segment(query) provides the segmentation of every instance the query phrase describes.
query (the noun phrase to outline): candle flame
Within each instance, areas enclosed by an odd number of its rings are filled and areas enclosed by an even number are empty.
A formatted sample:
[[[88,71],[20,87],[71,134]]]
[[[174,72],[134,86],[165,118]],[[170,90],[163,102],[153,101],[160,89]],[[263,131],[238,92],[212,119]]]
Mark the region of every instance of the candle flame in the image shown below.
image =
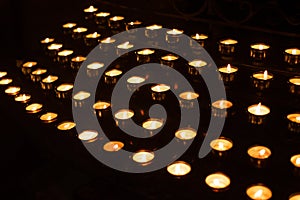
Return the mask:
[[[227,72],[230,73],[231,71],[231,65],[229,63],[227,66]]]
[[[261,149],[259,152],[259,155],[262,156],[266,153],[266,150],[265,149]]]
[[[218,142],[219,149],[222,149],[220,150],[224,149],[224,143],[222,142]]]
[[[220,180],[216,178],[214,179],[213,180],[213,184],[216,186],[220,186]]]
[[[263,191],[264,190],[259,189],[256,193],[255,191],[254,198],[258,198],[262,197]]]
[[[96,32],[95,31],[92,35],[93,37],[97,37],[98,33]]]
[[[296,165],[300,165],[300,157],[298,158],[297,158],[295,162],[296,162]]]
[[[297,116],[296,118],[296,122],[300,122],[300,116]]]
[[[259,103],[256,108],[255,112],[256,114],[260,114],[261,112],[261,103]]]
[[[297,50],[295,49],[293,49],[292,52],[293,55],[296,55],[297,54]]]
[[[119,146],[118,144],[114,144],[113,147],[113,148],[115,151],[118,150]]]
[[[175,174],[181,174],[181,169],[180,165],[176,165],[175,168]]]
[[[259,50],[263,50],[264,49],[264,45],[260,44],[258,47]]]
[[[268,76],[268,73],[266,69],[264,72],[263,79],[266,80],[267,80]]]
[[[195,39],[200,39],[200,35],[197,33],[195,37],[197,38]]]

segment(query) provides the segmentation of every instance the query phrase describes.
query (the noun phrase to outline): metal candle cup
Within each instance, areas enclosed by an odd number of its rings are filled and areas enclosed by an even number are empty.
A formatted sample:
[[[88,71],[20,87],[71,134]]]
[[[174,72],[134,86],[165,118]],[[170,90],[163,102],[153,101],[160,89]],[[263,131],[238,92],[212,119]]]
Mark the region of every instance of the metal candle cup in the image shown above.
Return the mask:
[[[133,21],[126,23],[125,28],[128,33],[135,33],[136,31],[132,29],[140,28],[142,26],[142,22],[137,20],[135,21]]]
[[[90,6],[89,7],[84,9],[83,12],[84,10],[84,18],[87,20],[93,20],[95,16],[95,12],[97,12],[98,8],[97,8],[92,5]]]
[[[212,116],[217,117],[226,117],[231,115],[232,114],[234,113],[232,111],[233,103],[227,100],[221,99],[222,100],[218,100],[212,103]]]
[[[56,62],[57,60],[57,55],[60,50],[61,52],[61,50],[63,46],[63,44],[58,43],[54,43],[50,44],[47,48],[47,54],[54,59],[52,60]]]
[[[238,71],[238,68],[234,66],[231,66],[229,63],[227,66],[221,67],[220,66],[219,71],[221,75],[221,79],[223,80],[224,84],[227,84],[233,82]]]
[[[289,48],[291,49],[286,49],[284,52],[284,61],[289,64],[292,65],[296,65],[300,63],[300,49],[296,48]]]
[[[145,166],[151,164],[152,161],[155,157],[154,153],[150,151],[146,150],[142,150],[135,152],[132,157],[133,161],[143,166]]]
[[[220,40],[218,44],[218,49],[219,53],[223,56],[229,57],[233,56],[236,51],[236,47],[238,43],[238,41],[233,39],[223,39],[225,40]]]
[[[273,79],[273,74],[269,73],[268,72],[266,69],[265,71],[261,71],[253,73],[252,78],[253,82],[253,86],[259,90],[263,90],[269,88],[270,86],[270,84]]]
[[[63,31],[64,34],[67,35],[72,34],[74,29],[77,25],[76,23],[67,23],[62,25]]]
[[[180,41],[180,37],[183,35],[183,30],[173,29],[166,32],[166,42],[170,44],[175,44],[179,42]]]
[[[167,166],[167,170],[169,173],[177,178],[179,178],[188,174],[189,172],[190,174],[191,168],[190,164],[184,161],[176,161]]]
[[[145,30],[145,36],[148,38],[152,38],[150,39],[155,38],[158,36],[160,28],[161,30],[162,28],[162,26],[160,25],[155,24],[153,25],[147,26]]]
[[[40,120],[44,123],[51,123],[56,121],[58,117],[58,114],[56,113],[50,112],[48,112],[40,116]]]
[[[296,95],[300,95],[300,76],[297,76],[293,77],[288,80],[289,92],[292,94]]]
[[[14,99],[16,102],[25,103],[29,102],[31,98],[31,95],[29,94],[19,94],[15,96]]]
[[[63,121],[58,124],[56,128],[58,129],[61,134],[69,136],[75,136],[73,137],[77,136],[77,133],[75,129],[76,125],[76,123],[72,121]]]
[[[45,75],[46,75],[47,71],[46,69],[39,68],[31,72],[30,77],[33,82],[40,82]]]
[[[27,113],[31,114],[40,113],[38,112],[42,111],[43,107],[43,105],[39,103],[31,103],[33,104],[29,104],[28,107],[27,105],[25,109]]]
[[[93,33],[91,33],[84,36],[84,42],[86,46],[93,47],[98,45],[100,41],[100,37],[101,35],[99,33],[95,32]]]
[[[267,115],[270,113],[270,108],[260,103],[258,104],[252,105],[248,107],[248,115],[249,115],[248,119],[250,123],[259,125],[264,123],[265,120]]]
[[[221,192],[227,190],[229,188],[230,182],[231,182],[229,177],[223,173],[221,172],[217,172],[212,174],[211,174],[206,177],[205,182],[214,192]]]
[[[30,74],[37,65],[37,62],[30,61],[28,62],[27,62],[23,64],[22,63],[21,70],[24,75],[30,75]]]
[[[71,58],[72,55],[74,51],[73,50],[69,50],[65,49],[66,50],[59,51],[57,54],[57,60],[59,63],[65,65],[63,64],[68,64],[70,62]]]
[[[199,96],[199,94],[194,92],[188,91],[187,92],[183,92],[179,94],[179,98],[180,98],[179,102],[181,107],[184,108],[189,109],[193,108],[196,103],[198,103],[197,99]]]
[[[110,84],[116,84],[118,80],[118,79],[123,72],[121,70],[115,69],[111,69],[113,70],[110,70],[104,73],[105,77],[104,75],[105,81],[104,79],[105,83]]]
[[[139,88],[143,83],[144,81],[145,83],[145,79],[144,77],[136,76],[131,76],[131,77],[127,79],[127,89],[130,91],[137,91]]]
[[[124,30],[125,23],[124,22],[124,17],[122,16],[114,16],[110,18],[109,17],[108,24],[109,28],[114,30],[121,29],[119,30]]]
[[[194,40],[203,47],[205,46],[205,42],[208,38],[208,36],[204,34],[200,34],[196,33],[196,34],[191,36],[192,39]],[[194,47],[193,42],[191,39],[190,46],[193,47],[193,45]]]
[[[298,193],[294,193],[290,195],[288,200],[300,200],[300,192],[296,192]]]
[[[11,96],[15,96],[15,95],[19,94],[19,93],[21,90],[21,88],[17,86],[9,86],[6,90],[5,88],[5,93]]]
[[[265,146],[257,145],[249,148],[247,152],[250,158],[250,162],[257,168],[261,168],[265,167],[268,163],[268,159],[271,155],[271,150]]]
[[[149,63],[151,60],[151,55],[155,53],[155,50],[149,49],[143,49],[136,52],[137,59],[137,62],[142,63],[140,64],[145,63]]]
[[[98,117],[102,117],[109,113],[110,110],[109,109],[111,105],[110,103],[103,101],[97,101],[93,106],[93,108]]]
[[[88,77],[95,78],[93,77],[98,77],[100,73],[100,70],[104,67],[104,63],[96,62],[94,62],[89,64],[88,63],[86,71],[88,76]]]
[[[127,124],[132,120],[130,119],[134,116],[134,112],[132,110],[128,109],[120,109],[122,110],[118,110],[114,115],[116,123],[117,126],[119,127],[123,127],[127,126]]]
[[[41,80],[41,83],[40,81],[42,89],[46,90],[50,90],[54,88],[55,86],[55,84],[58,79],[58,77],[53,75],[48,75],[48,76]]]
[[[108,24],[108,19],[110,15],[110,13],[108,12],[100,12],[96,14],[95,15],[95,21],[97,25],[103,26],[107,26]]]
[[[155,132],[162,127],[164,123],[163,124],[163,120],[155,118],[152,118],[148,119],[142,123],[142,127],[144,128],[145,136],[148,137],[154,136]]]
[[[179,58],[180,57],[172,54],[168,54],[166,55],[161,57],[160,59],[160,63],[163,65],[165,65],[173,68],[175,63]]]
[[[250,57],[255,60],[262,60],[266,58],[267,56],[268,48],[269,50],[270,46],[265,44],[259,43],[257,44],[252,44],[250,47]]]
[[[202,73],[200,72],[205,69],[205,66],[207,66],[207,62],[204,61],[199,59],[197,59],[190,61],[188,64],[188,73],[191,75],[196,75],[196,76]]]
[[[86,57],[81,56],[77,56],[73,58],[72,57],[70,65],[72,69],[77,71],[77,69],[78,71],[84,61],[86,60]]]
[[[295,113],[287,115],[288,125],[288,130],[295,133],[300,133],[300,113]]]
[[[40,41],[40,42],[43,50],[47,50],[47,48],[50,44],[54,42],[56,40],[53,38],[46,38]]]
[[[86,101],[90,96],[91,94],[88,92],[84,91],[81,91],[77,92],[75,95],[74,93],[73,99],[74,107],[83,107]]]
[[[98,136],[99,136],[98,132],[94,130],[85,130],[78,134],[78,140],[79,138],[82,142],[87,143],[92,143],[96,141],[97,139],[98,141]]]
[[[129,51],[128,50],[134,47],[134,45],[127,41],[128,42],[125,42],[121,44],[118,45],[116,51],[117,55],[119,56],[123,56],[123,54],[127,54],[125,53]]]
[[[213,140],[210,142],[210,146],[212,149],[213,156],[214,155],[220,157],[224,157],[228,155],[229,150],[233,147],[233,142],[228,138],[224,137],[220,137],[220,138]]]
[[[69,83],[64,83],[62,84],[58,86],[57,86],[55,90],[56,94],[57,97],[62,99],[71,98],[73,86],[73,84]]]
[[[75,40],[84,38],[84,36],[88,30],[87,28],[83,27],[78,27],[74,29],[73,28],[72,36],[73,40],[74,38]]]
[[[105,143],[103,147],[103,150],[107,152],[116,152],[120,150],[124,147],[124,143],[123,143],[119,141],[110,141],[106,143]]]
[[[152,99],[157,101],[161,101],[165,99],[166,97],[167,92],[170,90],[170,86],[163,84],[158,84],[156,85],[155,85],[151,87],[152,93]]]
[[[271,199],[272,195],[272,191],[267,187],[262,184],[255,184],[257,185],[253,185],[247,188],[246,193],[249,199],[254,200],[267,200]]]

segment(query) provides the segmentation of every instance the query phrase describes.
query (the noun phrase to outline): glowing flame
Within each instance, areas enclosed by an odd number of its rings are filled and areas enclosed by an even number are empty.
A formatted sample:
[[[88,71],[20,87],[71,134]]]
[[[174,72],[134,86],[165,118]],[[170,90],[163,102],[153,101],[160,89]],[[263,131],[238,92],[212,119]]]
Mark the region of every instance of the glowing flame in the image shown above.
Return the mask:
[[[224,149],[224,143],[223,142],[220,142],[218,143],[219,149]]]
[[[261,103],[259,103],[256,108],[255,112],[256,114],[260,114],[261,112]]]
[[[296,159],[296,165],[300,165],[300,157]]]
[[[214,180],[213,178],[213,184],[216,186],[220,186],[221,184],[219,179],[215,178]]]
[[[300,122],[300,116],[297,116],[296,118],[296,122]]]
[[[119,148],[119,145],[118,144],[114,144],[113,147],[113,148],[116,152]]]
[[[227,71],[228,73],[231,72],[231,65],[229,63],[227,66]]]
[[[175,168],[174,172],[176,173],[174,174],[181,174],[181,169],[180,165],[176,165]]]
[[[263,155],[267,152],[266,151],[265,149],[261,149],[259,152],[260,157],[261,156],[265,156]]]
[[[255,191],[254,198],[258,198],[262,197],[263,191],[264,190],[259,189],[256,193]]]
[[[268,76],[268,73],[266,69],[264,72],[263,79],[266,80],[267,80]]]
[[[297,50],[295,49],[293,49],[292,52],[293,55],[296,55],[297,54]]]

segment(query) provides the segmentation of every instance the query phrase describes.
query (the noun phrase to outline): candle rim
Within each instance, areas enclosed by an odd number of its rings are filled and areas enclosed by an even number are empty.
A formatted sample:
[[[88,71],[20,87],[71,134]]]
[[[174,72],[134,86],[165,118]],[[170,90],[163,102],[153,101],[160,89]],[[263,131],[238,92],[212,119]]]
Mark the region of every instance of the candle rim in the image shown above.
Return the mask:
[[[221,39],[219,42],[220,44],[233,45],[237,44],[239,42],[235,39],[231,38],[227,38],[225,39]],[[230,41],[230,43],[226,43],[226,41]]]
[[[58,85],[56,89],[56,90],[60,92],[64,92],[72,90],[74,86],[72,83],[63,83],[59,85]],[[59,89],[64,86],[68,86],[68,88],[66,91],[65,89],[63,90]]]
[[[99,100],[93,104],[93,109],[96,110],[101,110],[109,108],[111,105],[110,103],[106,101]],[[101,108],[103,107],[99,108],[99,104],[101,104],[101,103],[105,105],[107,107],[103,108]]]
[[[65,49],[63,50],[62,50],[57,53],[59,57],[60,56],[68,56],[74,53],[74,51],[70,49]],[[63,54],[66,53],[67,53],[67,55]]]
[[[257,107],[259,104],[258,102],[258,104],[254,104],[249,106],[248,108],[248,112],[254,115],[261,116],[263,116],[269,114],[271,110],[270,109],[268,106],[261,104],[260,104],[260,108],[264,108],[268,111],[266,113],[262,113],[250,112],[250,109],[254,107]]]
[[[73,95],[73,99],[76,100],[83,100],[88,99],[91,95],[91,93],[90,92],[81,90],[82,91],[79,91]],[[84,94],[84,98],[80,98],[82,94],[83,96]]]
[[[58,81],[58,76],[54,75],[49,75],[41,80],[43,81],[41,82],[46,83],[52,83],[56,81],[57,79]],[[52,82],[44,82],[49,78],[55,79],[50,81]]]
[[[41,111],[43,107],[43,104],[39,103],[32,103],[28,105],[27,105],[25,109],[27,112],[31,113],[35,113]],[[39,107],[34,110],[33,110],[29,108],[34,106],[35,105]]]
[[[220,102],[223,102],[227,104],[228,102],[229,105],[225,107],[225,106],[221,108],[219,106],[219,109],[231,109],[229,108],[233,107],[233,103],[230,101],[226,99],[221,99],[217,100],[213,102],[212,103],[211,105],[213,106],[211,107],[218,108],[217,105],[220,105]]]
[[[44,121],[48,121],[51,122],[57,118],[58,116],[58,114],[54,112],[49,111],[45,113],[40,116],[40,120]],[[46,120],[48,119],[44,119],[46,115],[47,117],[49,115],[54,115],[50,118],[52,119]]]
[[[161,60],[166,61],[175,61],[179,59],[179,56],[176,55],[171,53],[169,53],[165,55],[160,57]],[[165,59],[163,58],[168,58],[166,57],[170,57],[173,59]]]
[[[111,152],[115,152],[120,150],[124,147],[124,143],[118,140],[113,140],[106,142],[103,146],[103,150]],[[119,144],[118,147],[119,149],[115,151],[114,151],[106,150],[108,149],[104,147],[107,147],[112,144],[115,143],[121,144],[121,147]]]
[[[193,100],[198,98],[199,96],[199,94],[193,91],[183,91],[185,92],[181,92],[179,95],[180,98],[185,100]],[[190,95],[194,97],[190,99],[188,99],[185,98],[185,99],[182,97],[187,94],[192,94]]]
[[[155,118],[152,117],[147,119],[142,123],[142,127],[148,130],[154,130],[162,128],[163,124],[164,126],[164,121],[163,119]],[[154,128],[151,127],[149,128],[144,127],[146,123],[154,123],[152,122],[158,123],[159,127],[157,129],[156,127]]]
[[[300,76],[292,76],[294,77],[290,77],[288,81],[290,83],[295,85],[300,86]],[[299,80],[299,84],[293,83],[292,80]]]
[[[178,139],[185,140],[190,140],[196,137],[197,136],[197,132],[194,128],[188,127],[184,127],[186,128],[182,128],[178,129],[175,133],[175,135]],[[194,137],[185,138],[181,137],[180,132],[181,132],[184,131],[189,131],[195,133],[193,136]]]
[[[250,45],[251,48],[257,50],[266,50],[270,48],[270,45],[269,45],[265,43],[254,43]],[[263,49],[255,48],[259,46],[261,46],[260,45],[265,47]]]
[[[97,8],[92,5],[88,6],[90,7],[84,9],[84,12],[88,13],[92,13],[97,11],[99,9]],[[89,10],[92,9],[94,10]]]
[[[120,15],[116,15],[111,17],[108,19],[111,21],[120,21],[125,19],[125,17]],[[115,20],[114,19],[114,18],[119,18]]]
[[[32,75],[41,75],[46,73],[47,71],[47,69],[42,68],[38,68],[31,72]]]
[[[196,40],[197,38],[196,39],[197,35],[200,37],[201,37],[203,38],[198,38],[199,39],[207,39],[208,37],[208,35],[203,33],[196,33],[192,35],[191,34],[192,39]]]
[[[144,48],[142,49],[137,51],[136,53],[139,55],[145,55],[146,54],[141,54],[143,53],[141,52],[148,51],[151,53],[147,54],[146,55],[151,55],[155,53],[155,50],[150,48]]]
[[[77,124],[73,121],[69,120],[66,120],[61,122],[56,126],[58,130],[66,131],[69,130],[73,129],[76,125]],[[61,126],[65,125],[63,124],[68,124],[66,123],[71,124],[71,127],[69,127],[66,129],[61,128]]]
[[[249,195],[247,196],[251,198],[248,191],[252,188],[257,187],[261,187],[265,190],[269,192],[267,193],[270,193],[270,197],[268,198],[269,200],[272,196],[273,195],[271,189],[269,187],[262,183],[255,183],[257,184],[253,184],[247,187],[246,192],[247,195]]]
[[[100,12],[95,14],[96,17],[107,17],[112,13],[108,12],[102,11]],[[103,15],[105,16],[102,16]]]
[[[119,109],[114,115],[115,118],[119,120],[122,119],[120,120],[128,119],[132,118],[134,115],[134,111],[131,109]],[[131,114],[129,116],[125,118],[121,117],[121,118],[116,117],[117,115],[118,114],[122,112],[126,112]]]
[[[291,48],[285,49],[284,53],[285,52],[286,54],[293,55],[298,55],[299,56],[300,55],[300,48],[294,47],[295,48]],[[299,52],[298,54],[292,54],[293,49],[294,50],[296,50],[296,52]],[[291,51],[291,53],[288,52]]]
[[[151,162],[152,162],[155,157],[155,153],[153,151],[144,149],[140,149],[142,150],[139,150],[133,153],[132,157],[133,161],[134,161],[140,164],[147,164]],[[143,153],[147,155],[148,155],[152,156],[150,158],[152,159],[145,161],[147,162],[139,162],[134,159],[137,155],[141,154]]]
[[[26,96],[26,99],[22,101],[24,101],[26,101],[30,99],[31,97],[31,95],[27,93],[20,93],[16,95],[14,99],[16,100],[14,101],[20,101],[22,100],[18,100],[18,98],[20,98],[22,96]]]
[[[228,142],[229,146],[228,149],[224,150],[226,149],[222,150],[220,149],[217,151],[225,151],[229,150],[233,148],[233,142],[230,138],[223,136],[220,137],[215,139],[210,142],[210,146],[213,150],[214,148],[213,143],[217,143],[219,141],[224,141]]]
[[[271,78],[267,78],[267,80],[273,79],[274,77],[273,73],[269,72],[266,68],[266,70],[262,70],[254,72],[252,75],[253,78],[257,78],[253,76],[258,75],[262,75],[260,74],[264,75],[265,71],[267,71],[267,77],[271,76],[269,77]],[[261,78],[260,80],[262,80]]]
[[[152,86],[151,85],[151,90],[155,92],[166,92],[170,90],[171,88],[169,85],[165,84],[157,84]],[[152,90],[158,87],[161,87],[159,86],[163,87],[163,89],[159,91]]]
[[[134,84],[139,84],[145,82],[146,78],[141,76],[134,75],[132,76],[127,79],[127,83]],[[137,83],[133,82],[132,79],[137,79],[140,81]]]
[[[272,154],[272,153],[271,149],[266,146],[262,145],[254,145],[250,146],[247,150],[247,154],[251,157],[258,159],[265,159],[269,158]],[[258,158],[256,156],[250,155],[251,150],[255,150],[253,149],[258,148],[264,149],[267,153],[268,151],[268,155],[264,155]]]
[[[290,162],[297,167],[299,167],[300,169],[300,165],[298,166],[296,166],[294,162],[296,162],[297,159],[300,159],[300,154],[295,154],[290,157]]]
[[[207,66],[207,62],[201,59],[195,59],[193,60],[189,62],[188,61],[188,65],[192,66],[193,67],[198,68]],[[198,65],[198,63],[200,64],[202,65]]]
[[[74,28],[76,25],[77,27],[77,23],[73,22],[68,22],[70,23],[66,23],[61,26],[64,28]],[[67,26],[70,25],[72,26]]]
[[[298,198],[299,197],[300,199],[300,192],[295,192],[289,195],[289,200],[293,200],[293,198],[297,197]]]
[[[15,94],[21,91],[21,87],[19,86],[13,85],[8,86],[5,90],[5,93],[10,94]],[[16,89],[16,91],[12,93],[11,93],[6,92],[10,89],[14,89],[12,88]]]
[[[215,189],[224,189],[228,187],[229,187],[230,183],[231,185],[231,180],[229,176],[223,172],[219,171],[212,173],[206,176],[205,181],[206,184],[210,187],[211,187]],[[225,187],[220,187],[222,186],[216,187],[218,186],[214,187],[210,186],[208,181],[214,176],[218,176],[218,175],[222,177],[226,182],[227,183]]]
[[[290,118],[296,117],[294,118],[299,117],[300,117],[300,112],[294,112],[296,113],[291,113],[286,116],[288,120],[292,121],[292,119]],[[299,123],[300,123],[300,122],[299,121]]]
[[[192,169],[190,164],[187,162],[183,160],[177,160],[173,162],[168,165],[167,166],[167,171],[171,174],[177,176],[183,176],[191,172]],[[169,171],[172,166],[177,164],[182,164],[187,167],[188,167],[188,171],[183,174],[174,174]]]
[[[78,139],[82,140],[83,141],[88,141],[92,142],[96,140],[99,134],[98,131],[90,129],[85,130],[81,131],[78,135]],[[82,135],[88,132],[93,133],[92,137],[93,135],[93,137],[86,139],[87,138],[82,138]]]

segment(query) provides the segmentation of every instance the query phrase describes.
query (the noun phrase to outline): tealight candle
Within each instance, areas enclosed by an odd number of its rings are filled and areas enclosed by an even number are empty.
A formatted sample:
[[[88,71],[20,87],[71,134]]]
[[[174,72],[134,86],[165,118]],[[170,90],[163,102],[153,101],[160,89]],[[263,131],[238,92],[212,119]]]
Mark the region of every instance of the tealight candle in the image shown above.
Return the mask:
[[[86,20],[90,20],[94,19],[95,13],[98,9],[99,8],[97,8],[92,5],[90,6],[87,8],[86,8],[83,10],[85,15],[84,17]]]
[[[236,50],[236,46],[238,43],[238,41],[233,39],[223,39],[225,40],[220,40],[218,44],[218,51],[219,51],[221,55],[225,56],[229,56],[230,57],[234,54]]]
[[[76,136],[77,134],[75,130],[74,131],[76,124],[76,123],[72,121],[62,121],[64,122],[60,122],[57,126],[56,128],[62,133],[66,135]]]
[[[268,200],[272,197],[272,193],[270,189],[267,187],[261,184],[256,184],[258,185],[249,186],[251,187],[247,188],[246,193],[249,198],[255,200]]]
[[[64,44],[57,43],[53,43],[51,44],[47,47],[48,52],[47,50],[47,53],[48,55],[53,58],[54,61],[56,61],[57,57],[57,53],[62,49],[63,45]]]
[[[9,78],[1,78],[0,81],[0,85],[10,85],[8,84],[12,83],[13,79]]]
[[[287,115],[288,123],[288,130],[292,132],[299,133],[300,133],[300,113],[295,113]]]
[[[149,151],[145,150],[141,150],[133,154],[132,158],[133,160],[134,161],[142,165],[143,166],[149,165],[154,158],[155,157],[154,152]]]
[[[135,20],[137,21],[133,21],[126,23],[125,27],[127,32],[132,33],[136,32],[134,30],[132,30],[140,27],[141,27],[142,23],[141,21]]]
[[[127,41],[128,42],[125,42],[121,44],[120,43],[117,47],[117,55],[121,56],[130,49],[134,47],[134,45]]]
[[[238,70],[238,68],[229,64],[226,66],[221,67],[217,70],[220,72],[221,76],[221,78],[225,84],[227,84],[233,81],[234,81],[236,75]]]
[[[204,34],[199,34],[197,33],[191,36],[192,39],[194,39],[192,40],[191,40],[190,44],[193,48],[194,44],[193,46],[193,41],[194,40],[201,45],[203,47],[205,46],[205,42],[208,38],[208,36]]]
[[[12,96],[16,95],[20,92],[21,88],[17,86],[9,86],[6,90],[5,88],[5,93]]]
[[[155,85],[151,87],[152,93],[152,99],[155,100],[160,101],[165,99],[166,97],[167,92],[170,90],[170,86],[163,84],[158,84],[156,85]]]
[[[223,99],[215,101],[211,104],[212,106],[212,116],[217,117],[226,117],[232,115],[230,114],[234,114],[230,111],[232,111],[233,103],[227,100]]]
[[[93,108],[98,116],[101,117],[105,115],[107,112],[108,114],[109,109],[108,108],[112,105],[108,102],[100,101],[97,101],[93,106]]]
[[[136,76],[131,76],[131,77],[127,79],[127,89],[130,91],[134,91],[138,90],[140,86],[144,83],[146,79],[144,77]]]
[[[98,77],[100,73],[100,68],[101,70],[104,66],[104,63],[96,62],[94,62],[87,65],[86,73],[87,71],[87,76],[92,77]]]
[[[249,122],[253,124],[258,124],[258,125],[263,123],[266,117],[270,112],[270,108],[260,103],[259,104],[255,104],[248,107],[249,118]]]
[[[24,75],[30,75],[31,71],[32,73],[33,67],[34,69],[37,65],[37,62],[31,61],[27,62],[26,61],[23,65],[22,63],[21,70]]]
[[[110,15],[110,13],[108,12],[100,12],[96,14],[95,17],[95,21],[97,25],[101,25],[104,26],[108,25],[108,18]]]
[[[181,35],[182,37],[183,31],[184,30],[173,29],[172,30],[168,30],[166,33],[166,39],[167,43],[174,44],[174,43],[178,43],[180,40]]]
[[[48,75],[48,76],[42,79],[40,83],[41,83],[41,88],[45,90],[50,90],[54,88],[54,85],[57,80],[58,80],[58,76],[50,75]]]
[[[259,43],[257,44],[252,44],[250,47],[250,57],[256,60],[261,60],[265,59],[267,55],[267,51],[270,47],[270,46],[265,44]]]
[[[206,177],[205,182],[214,192],[220,192],[225,190],[228,189],[229,186],[231,181],[230,182],[230,178],[226,175],[220,172],[216,172],[216,173],[211,174]]]
[[[31,114],[38,113],[42,110],[43,106],[42,104],[38,103],[33,103],[25,107],[26,112]]]
[[[100,41],[100,43],[99,47],[102,51],[107,53],[108,52],[113,52],[115,49],[113,45],[114,42],[115,44],[116,40],[110,37],[108,37]]]
[[[148,38],[153,38],[157,37],[160,29],[162,29],[162,26],[161,25],[153,24],[154,25],[147,26],[145,30],[145,36]]]
[[[253,165],[258,168],[261,168],[266,166],[268,158],[271,156],[271,150],[268,148],[264,146],[256,145],[258,146],[253,146],[249,148],[247,152],[250,157],[250,160]]]
[[[300,154],[298,154],[293,156],[292,156],[290,160],[291,163],[296,167],[300,169]]]
[[[105,83],[110,84],[115,84],[117,81],[119,77],[122,73],[122,71],[117,69],[114,69],[110,70],[106,72],[105,73]]]
[[[87,46],[91,46],[93,47],[99,44],[100,40],[100,36],[101,36],[99,33],[95,32],[93,33],[88,34],[84,37],[84,41],[86,45]]]
[[[72,37],[74,39],[82,39],[87,31],[88,31],[88,29],[84,27],[78,27],[74,29],[73,28]]]
[[[44,123],[51,123],[57,120],[58,116],[58,114],[53,112],[48,112],[40,116],[40,120]]]
[[[33,82],[40,82],[43,77],[47,72],[47,70],[45,69],[39,68],[31,72],[30,77]]]
[[[205,66],[207,66],[207,62],[204,61],[199,59],[195,59],[191,61],[188,64],[188,73],[191,75],[199,75],[204,68],[205,70]]]
[[[194,107],[194,104],[198,102],[197,99],[199,96],[199,94],[191,91],[185,91],[187,92],[183,92],[179,94],[179,98],[180,98],[179,102],[181,107],[184,108],[185,108],[189,109]]]
[[[297,76],[293,77],[288,80],[289,90],[289,91],[291,94],[300,95],[300,76]]]
[[[123,30],[125,25],[124,22],[124,17],[122,16],[114,16],[110,18],[109,18],[108,22],[108,26],[112,29],[114,30],[117,29],[121,29]]]
[[[132,110],[128,109],[120,109],[122,110],[118,110],[114,115],[117,127],[118,126],[126,126],[127,122],[134,116],[134,112]]]
[[[220,138],[213,140],[210,143],[210,147],[212,148],[212,152],[213,154],[218,156],[221,157],[225,156],[228,152],[233,146],[233,142],[228,138],[224,137],[220,137]]]
[[[7,74],[8,73],[4,71],[0,71],[0,78],[2,78],[6,76]]]
[[[74,51],[73,50],[69,50],[65,49],[65,50],[60,51],[57,53],[58,57],[57,56],[57,61],[62,64],[66,64],[70,62],[71,56],[72,55]]]
[[[153,136],[155,132],[153,131],[160,129],[163,125],[163,120],[154,118],[149,118],[151,119],[148,119],[142,123],[142,126],[145,130],[145,134],[148,138],[148,136]]]
[[[74,108],[75,107],[81,107],[85,104],[85,100],[89,98],[91,94],[88,92],[84,91],[80,91],[76,93],[73,97]]]
[[[120,150],[124,147],[124,143],[123,143],[119,141],[110,141],[106,143],[105,143],[103,147],[104,150],[108,152],[116,152]]]
[[[294,193],[289,196],[289,200],[300,200],[300,193]]]
[[[258,89],[259,90],[263,90],[269,88],[272,78],[273,80],[273,75],[266,70],[265,71],[261,71],[253,73],[252,77],[253,81],[253,83],[254,87]]]
[[[160,62],[162,65],[166,65],[170,67],[174,67],[175,61],[177,61],[179,58],[179,56],[172,54],[168,54],[166,55],[165,55],[160,58]]]
[[[300,49],[296,48],[292,48],[288,49],[285,49],[284,54],[284,61],[291,65],[295,65],[299,64],[300,60]]]
[[[46,38],[41,40],[40,42],[43,49],[44,50],[48,49],[47,48],[47,46],[48,46],[56,40],[53,38],[47,38],[49,37]]]
[[[77,25],[76,23],[70,23],[72,22],[68,23],[62,25],[63,31],[64,34],[69,35],[67,34],[72,34],[72,33],[74,29]]]
[[[15,96],[14,100],[18,102],[25,103],[29,102],[31,98],[31,95],[29,94],[19,94]]]
[[[99,138],[97,138],[99,134],[98,133],[97,131],[93,130],[85,130],[78,134],[78,140],[79,138],[82,142],[86,143],[90,143],[94,142]]]
[[[179,178],[180,177],[188,174],[189,172],[190,174],[191,168],[190,164],[184,161],[176,161],[167,166],[167,170],[170,174],[175,176]]]
[[[151,60],[151,54],[152,56],[155,52],[155,50],[149,49],[143,49],[136,52],[137,57],[137,61],[140,63],[149,63]]]
[[[176,138],[178,138],[180,140],[190,140],[196,137],[197,133],[195,129],[189,128],[184,128],[177,130],[175,133]]]
[[[73,58],[72,57],[70,65],[72,69],[76,70],[80,70],[79,69],[84,61],[86,60],[86,57],[82,56],[77,56]]]
[[[68,83],[63,83],[56,87],[55,92],[56,92],[56,96],[59,98],[65,99],[66,98],[70,98],[72,93],[73,85],[74,84]]]

